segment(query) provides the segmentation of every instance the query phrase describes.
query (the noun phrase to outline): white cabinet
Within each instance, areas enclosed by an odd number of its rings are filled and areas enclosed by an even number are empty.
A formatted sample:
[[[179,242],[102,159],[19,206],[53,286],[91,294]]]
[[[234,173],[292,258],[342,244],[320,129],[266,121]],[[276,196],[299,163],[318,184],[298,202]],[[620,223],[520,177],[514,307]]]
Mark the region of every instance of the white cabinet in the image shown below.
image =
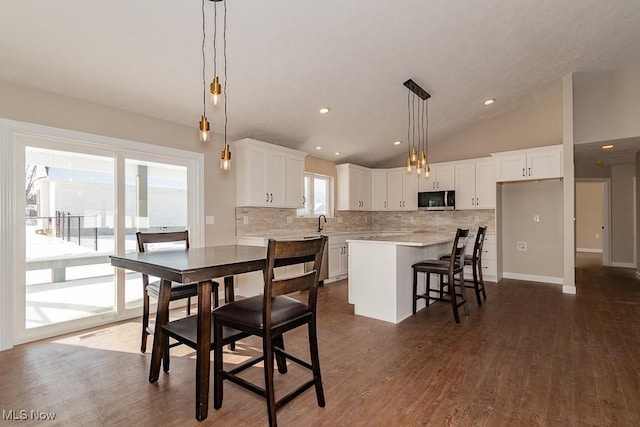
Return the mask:
[[[348,247],[347,243],[342,243],[338,244],[329,244],[328,253],[328,279],[338,279],[348,274]]]
[[[428,178],[421,178],[419,182],[419,191],[454,190],[455,186],[454,167],[454,163],[439,163],[430,165],[430,174]]]
[[[543,147],[531,149],[497,153],[492,154],[496,161],[496,182],[517,181],[535,179],[561,178],[563,176],[562,153],[562,145]]]
[[[495,161],[491,158],[487,158],[466,162],[460,162],[455,164],[455,176],[456,210],[475,209],[495,209],[496,203]]]
[[[486,233],[481,256],[482,271],[483,279],[489,281],[497,281],[497,256],[495,234]],[[469,239],[466,252],[469,256],[473,254],[473,248],[475,241],[475,237]],[[469,280],[473,278],[471,267],[467,266],[464,271],[465,279]]]
[[[380,211],[387,210],[389,206],[387,198],[388,194],[387,175],[387,170],[378,169],[378,170],[371,170],[371,185],[372,189],[371,194],[371,209],[374,211]]]
[[[419,176],[415,173],[410,173],[404,168],[396,168],[387,170],[387,190],[388,210],[401,211],[406,211],[417,210],[417,202],[418,182]]]
[[[371,173],[369,169],[351,164],[336,165],[338,185],[338,193],[337,210],[354,210],[367,211],[371,209]]]
[[[243,139],[234,143],[236,154],[236,206],[285,207],[297,208],[302,206],[303,200],[304,162],[305,153],[251,139]]]

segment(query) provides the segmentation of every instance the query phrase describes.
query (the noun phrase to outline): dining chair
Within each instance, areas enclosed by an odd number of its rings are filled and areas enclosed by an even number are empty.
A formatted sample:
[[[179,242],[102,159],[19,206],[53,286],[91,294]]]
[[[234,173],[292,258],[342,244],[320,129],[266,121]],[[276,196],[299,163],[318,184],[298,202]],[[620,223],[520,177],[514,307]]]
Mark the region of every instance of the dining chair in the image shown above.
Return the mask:
[[[413,273],[413,314],[416,314],[417,308],[417,301],[424,298],[428,307],[432,301],[443,301],[450,302],[452,306],[455,322],[460,323],[458,309],[462,304],[465,315],[468,315],[468,310],[467,301],[464,283],[464,260],[466,247],[469,233],[469,229],[462,229],[458,228],[455,236],[450,255],[448,259],[433,259],[421,261],[412,265]],[[418,293],[418,273],[426,273],[426,288],[424,294]],[[430,278],[431,274],[436,274],[440,276],[439,289],[432,289],[430,283]],[[460,290],[460,294],[456,290],[456,283],[458,283]],[[447,283],[443,282],[442,277],[447,277]],[[447,291],[445,296],[445,287]]]
[[[136,235],[139,252],[167,249],[167,244],[182,244],[181,247],[185,249],[189,249],[189,241],[188,230],[183,231],[150,233],[137,232]],[[147,336],[153,333],[153,329],[149,327],[150,296],[158,301],[160,285],[160,280],[150,282],[148,274],[142,274],[143,292],[143,306],[142,329],[141,352],[146,353]],[[187,299],[186,310],[187,317],[191,314],[191,297],[197,297],[197,283],[186,284],[172,283],[171,288],[170,301],[183,299]],[[165,372],[169,370],[169,348],[181,344],[178,342],[169,345],[167,337],[165,344],[163,342],[163,364]],[[219,284],[212,280],[212,302],[214,306],[218,307],[218,292]],[[171,245],[170,248],[175,249],[177,245]]]
[[[270,426],[277,426],[276,410],[296,397],[309,388],[315,386],[317,403],[321,407],[325,406],[318,352],[316,317],[318,282],[326,236],[301,240],[277,241],[271,238],[268,243],[266,264],[264,272],[264,294],[223,305],[213,311],[214,339],[214,406],[216,410],[222,406],[223,396],[223,380],[229,380],[265,398]],[[224,333],[225,327],[262,338],[262,355],[245,362],[231,370],[224,370],[223,357]],[[287,372],[286,360],[290,360],[312,372],[313,377],[277,401],[274,394],[274,356],[278,366],[278,370],[282,375]],[[308,327],[310,362],[288,353],[284,347],[284,333],[304,325]],[[293,277],[275,278],[274,268],[284,265],[296,264],[313,261],[311,270]],[[265,387],[261,387],[240,377],[238,374],[263,360]],[[307,291],[306,303],[287,295],[299,291]]]
[[[464,279],[465,287],[474,289],[478,306],[482,305],[481,295],[485,300],[487,299],[482,272],[482,260],[483,244],[485,239],[487,228],[486,226],[480,226],[477,232],[473,249],[472,254],[465,254],[464,264],[471,267],[472,273],[472,279]],[[450,254],[446,254],[438,258],[441,260],[447,260],[450,258]]]

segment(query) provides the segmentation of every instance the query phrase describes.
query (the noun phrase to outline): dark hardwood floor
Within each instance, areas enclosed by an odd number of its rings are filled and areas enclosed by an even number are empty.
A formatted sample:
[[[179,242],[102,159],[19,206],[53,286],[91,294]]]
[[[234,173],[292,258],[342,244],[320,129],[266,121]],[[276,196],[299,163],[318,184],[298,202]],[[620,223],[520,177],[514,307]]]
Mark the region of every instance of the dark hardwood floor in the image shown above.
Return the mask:
[[[558,286],[504,279],[499,285],[487,283],[488,302],[479,309],[471,299],[470,314],[455,325],[449,305],[438,303],[397,325],[353,315],[353,309],[347,302],[346,281],[324,286],[320,292],[319,331],[321,363],[327,406],[319,409],[312,389],[278,411],[280,426],[403,426],[422,425],[445,426],[640,426],[640,282],[635,279],[633,270],[599,267],[597,256],[581,254],[578,258],[577,295],[563,295]],[[0,353],[0,410],[55,411],[56,419],[46,425],[223,425],[243,426],[266,425],[266,405],[260,398],[227,382],[222,409],[215,411],[210,400],[209,419],[197,424],[194,417],[194,354],[189,348],[172,348],[171,371],[154,384],[147,382],[150,355],[137,353],[140,323],[135,320],[63,337],[18,346]],[[292,366],[287,375],[276,374],[276,394],[281,396],[309,374]],[[256,353],[257,340],[239,343],[235,356],[228,352],[225,361],[231,364]],[[307,356],[306,335],[303,330],[285,336],[288,350],[300,349]],[[246,375],[257,382],[263,377],[259,367]],[[43,424],[27,420],[19,425]]]

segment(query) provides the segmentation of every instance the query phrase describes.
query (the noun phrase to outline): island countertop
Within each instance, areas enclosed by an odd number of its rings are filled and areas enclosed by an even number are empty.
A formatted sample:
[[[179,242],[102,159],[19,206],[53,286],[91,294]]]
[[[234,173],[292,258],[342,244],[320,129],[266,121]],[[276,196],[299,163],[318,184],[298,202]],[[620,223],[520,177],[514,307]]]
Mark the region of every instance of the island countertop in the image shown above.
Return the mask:
[[[417,232],[416,233],[412,233],[367,239],[347,240],[348,243],[355,242],[362,243],[395,245],[408,246],[423,247],[446,243],[453,241],[455,233],[441,233]]]

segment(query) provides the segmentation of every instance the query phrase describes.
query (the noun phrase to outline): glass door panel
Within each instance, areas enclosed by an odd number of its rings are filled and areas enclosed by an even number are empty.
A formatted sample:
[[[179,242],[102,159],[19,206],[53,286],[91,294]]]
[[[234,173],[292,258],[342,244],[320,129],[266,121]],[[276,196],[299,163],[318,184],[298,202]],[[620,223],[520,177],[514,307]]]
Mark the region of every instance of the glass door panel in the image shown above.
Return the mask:
[[[188,219],[187,167],[171,164],[130,159],[125,159],[125,252],[132,252],[137,251],[136,232],[152,232],[179,231],[187,229]],[[138,307],[142,306],[142,282],[140,273],[127,272],[125,286],[125,309]],[[181,248],[185,246],[177,244]]]
[[[110,264],[109,255],[114,254],[114,158],[66,151],[27,146],[25,150],[25,192],[26,196],[25,229],[26,269],[25,286],[25,330],[115,311],[115,292],[114,271]]]

